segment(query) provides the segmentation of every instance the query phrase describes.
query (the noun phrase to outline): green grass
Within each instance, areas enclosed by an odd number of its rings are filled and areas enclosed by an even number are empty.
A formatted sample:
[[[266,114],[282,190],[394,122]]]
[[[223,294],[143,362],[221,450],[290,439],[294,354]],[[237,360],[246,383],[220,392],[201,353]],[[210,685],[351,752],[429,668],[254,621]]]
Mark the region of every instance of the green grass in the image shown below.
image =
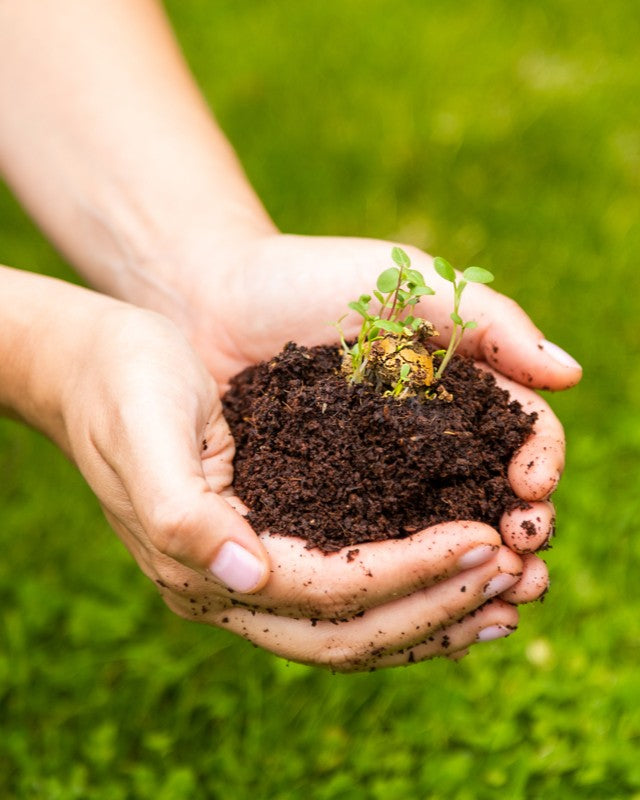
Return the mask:
[[[573,353],[585,366],[585,380],[578,390],[549,398],[566,425],[569,443],[567,475],[557,494],[559,533],[548,559],[554,586],[545,603],[523,610],[520,631],[510,640],[479,646],[459,665],[437,662],[385,673],[341,677],[285,663],[221,632],[183,622],[170,613],[109,531],[88,488],[48,442],[11,422],[0,423],[0,547],[0,794],[5,798],[108,800],[189,798],[367,800],[523,798],[640,798],[640,727],[639,458],[640,334],[637,319],[640,273],[640,135],[637,112],[640,89],[640,17],[627,0],[541,0],[534,4],[497,0],[271,2],[169,2],[168,6],[191,65],[277,224],[287,231],[391,237],[441,253],[456,264],[480,263],[496,273],[496,288],[517,298],[550,338]],[[69,278],[73,276],[4,191],[0,196],[0,261]]]

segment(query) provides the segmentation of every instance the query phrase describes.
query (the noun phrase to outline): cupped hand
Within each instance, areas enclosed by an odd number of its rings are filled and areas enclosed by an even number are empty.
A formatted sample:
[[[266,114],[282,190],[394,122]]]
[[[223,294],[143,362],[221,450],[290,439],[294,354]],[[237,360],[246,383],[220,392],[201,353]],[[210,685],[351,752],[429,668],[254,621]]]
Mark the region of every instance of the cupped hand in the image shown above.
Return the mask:
[[[189,264],[201,263],[202,253],[187,256],[179,294],[188,298],[188,335],[218,381],[224,386],[231,376],[246,366],[273,356],[289,339],[308,346],[337,340],[337,334],[331,323],[344,316],[348,302],[374,286],[378,274],[389,265],[392,243],[364,238],[309,237],[275,234],[251,238],[217,254],[215,272],[189,268]],[[533,434],[510,463],[509,478],[515,493],[530,504],[528,509],[515,511],[504,517],[499,528],[506,544],[526,558],[522,582],[507,595],[513,603],[537,599],[547,587],[546,566],[530,554],[543,547],[553,531],[554,511],[549,498],[556,487],[564,466],[564,436],[561,424],[546,403],[531,390],[535,388],[566,389],[580,381],[581,369],[572,357],[547,340],[515,302],[484,285],[467,285],[461,306],[462,318],[475,320],[479,325],[465,334],[460,350],[494,372],[504,387],[528,410],[539,414]],[[434,323],[444,344],[451,330],[452,289],[432,268],[432,259],[418,249],[405,246],[415,268],[421,270],[437,294],[422,299],[417,311]],[[353,312],[340,323],[346,337],[356,336],[360,318]]]
[[[84,330],[79,354],[65,367],[62,415],[64,422],[63,444],[100,500],[109,521],[141,567],[156,584],[169,607],[184,617],[227,628],[284,657],[341,670],[366,669],[453,653],[475,642],[508,634],[517,624],[517,610],[503,602],[487,602],[521,580],[522,560],[503,545],[494,529],[478,523],[451,523],[426,530],[405,541],[381,542],[330,555],[310,550],[296,537],[257,536],[242,515],[242,505],[232,492],[233,443],[222,413],[218,391],[213,379],[174,324],[153,313],[115,303],[95,317]]]

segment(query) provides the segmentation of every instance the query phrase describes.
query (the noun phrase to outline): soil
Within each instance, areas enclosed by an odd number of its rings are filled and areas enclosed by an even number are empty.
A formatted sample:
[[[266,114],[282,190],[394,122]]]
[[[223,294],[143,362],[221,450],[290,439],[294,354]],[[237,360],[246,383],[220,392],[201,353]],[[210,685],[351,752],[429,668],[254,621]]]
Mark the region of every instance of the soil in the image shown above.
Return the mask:
[[[477,369],[470,360],[455,355],[441,381],[453,401],[385,398],[368,386],[349,383],[340,373],[341,353],[337,347],[322,346],[308,349],[290,343],[271,361],[246,369],[234,378],[224,400],[224,410],[236,443],[234,488],[250,510],[249,520],[255,529],[302,537],[309,545],[328,552],[370,541],[403,537],[434,524],[455,519],[478,520],[496,527],[504,511],[527,506],[511,491],[505,471],[512,456],[532,431],[536,416],[527,414],[497,386],[492,375]]]

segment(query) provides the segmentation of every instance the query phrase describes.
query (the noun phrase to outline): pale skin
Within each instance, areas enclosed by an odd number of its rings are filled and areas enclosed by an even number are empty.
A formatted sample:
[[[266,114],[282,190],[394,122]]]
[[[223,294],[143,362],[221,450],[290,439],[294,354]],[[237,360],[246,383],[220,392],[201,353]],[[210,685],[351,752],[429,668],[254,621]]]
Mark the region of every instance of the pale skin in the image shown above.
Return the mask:
[[[455,522],[415,534],[405,541],[362,545],[357,559],[308,551],[297,538],[255,535],[231,491],[233,445],[220,411],[219,395],[235,372],[276,352],[289,339],[309,345],[336,338],[327,322],[342,316],[347,301],[366,291],[389,261],[390,243],[372,240],[284,235],[278,231],[248,183],[228,142],[215,124],[182,59],[160,8],[151,0],[24,0],[0,4],[0,108],[11,110],[0,127],[0,169],[34,218],[93,286],[119,300],[7,269],[2,271],[2,405],[46,433],[74,460],[101,502],[111,524],[173,610],[186,617],[225,627],[280,655],[345,671],[380,667],[463,653],[472,643],[507,634],[518,624],[516,604],[537,598],[547,587],[546,567],[532,552],[549,538],[553,523],[552,494],[565,463],[562,426],[533,388],[566,389],[579,381],[582,370],[567,354],[550,344],[516,304],[484,286],[468,286],[460,312],[479,326],[466,335],[461,349],[494,370],[512,394],[540,416],[534,434],[512,461],[508,475],[516,494],[531,502],[531,510],[504,516],[499,533],[480,523]],[[403,245],[437,292],[420,309],[447,338],[451,288],[434,274],[427,254]],[[356,316],[344,321],[346,335],[355,332]]]

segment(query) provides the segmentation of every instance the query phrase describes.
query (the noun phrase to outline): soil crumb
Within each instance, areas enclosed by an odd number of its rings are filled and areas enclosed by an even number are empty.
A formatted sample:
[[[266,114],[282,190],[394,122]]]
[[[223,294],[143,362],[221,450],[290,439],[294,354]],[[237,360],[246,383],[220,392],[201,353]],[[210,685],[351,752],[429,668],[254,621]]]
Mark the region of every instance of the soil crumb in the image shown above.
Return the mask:
[[[328,345],[309,349],[289,343],[273,360],[248,368],[234,378],[222,404],[236,443],[234,488],[250,510],[249,519],[255,530],[302,537],[309,545],[328,552],[365,542],[402,537],[437,523],[454,520],[479,520],[497,528],[502,513],[517,507],[528,507],[511,491],[506,474],[510,458],[531,433],[537,415],[529,415],[496,384],[492,375],[477,369],[469,359],[454,356],[441,382],[453,396],[453,401],[384,398],[367,386],[350,384],[340,375],[341,351]]]

